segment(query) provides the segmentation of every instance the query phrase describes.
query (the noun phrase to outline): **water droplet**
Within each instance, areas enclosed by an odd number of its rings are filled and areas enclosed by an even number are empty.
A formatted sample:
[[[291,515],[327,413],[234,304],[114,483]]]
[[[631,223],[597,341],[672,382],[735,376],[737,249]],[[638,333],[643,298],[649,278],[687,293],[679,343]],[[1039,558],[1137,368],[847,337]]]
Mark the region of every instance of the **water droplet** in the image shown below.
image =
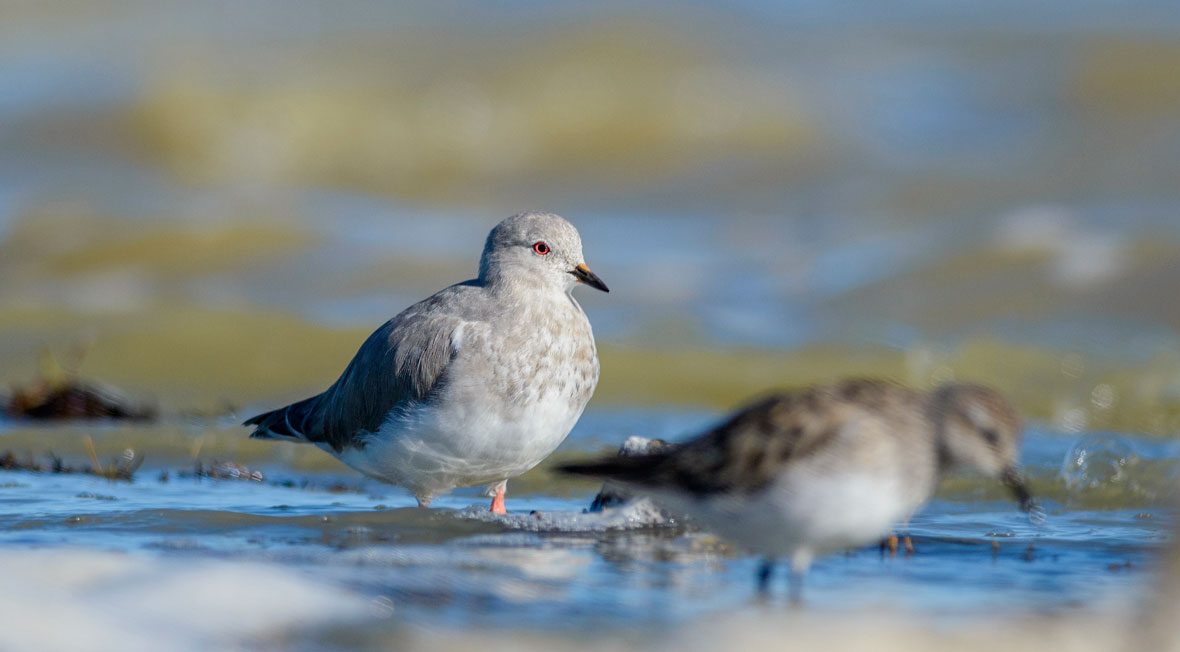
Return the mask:
[[[1139,461],[1129,443],[1116,436],[1107,434],[1092,434],[1081,437],[1067,453],[1063,462],[1060,473],[1068,488],[1072,490],[1093,489],[1111,485],[1126,483],[1128,479],[1127,466]]]
[[[395,611],[395,606],[392,599],[384,595],[380,595],[372,599],[371,603],[374,615],[378,618],[387,619],[391,617]]]
[[[1109,384],[1104,383],[1096,386],[1091,393],[1091,402],[1094,407],[1099,410],[1107,410],[1113,407],[1117,399],[1117,393],[1113,386]]]
[[[1039,504],[1033,504],[1029,510],[1027,516],[1030,524],[1039,527],[1044,526],[1047,522],[1048,518],[1047,513],[1043,507]]]
[[[1063,431],[1076,433],[1080,432],[1086,428],[1088,421],[1088,415],[1085,409],[1078,407],[1074,407],[1063,410],[1056,419],[1058,427]]]

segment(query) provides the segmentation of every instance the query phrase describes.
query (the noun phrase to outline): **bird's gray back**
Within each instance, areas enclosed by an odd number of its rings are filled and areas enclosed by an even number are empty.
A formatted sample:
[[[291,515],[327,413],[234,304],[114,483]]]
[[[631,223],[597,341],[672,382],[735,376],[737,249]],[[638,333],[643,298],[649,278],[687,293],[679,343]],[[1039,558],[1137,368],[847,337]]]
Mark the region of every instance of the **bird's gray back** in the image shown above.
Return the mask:
[[[250,420],[260,425],[259,430],[289,430],[280,434],[326,445],[338,452],[348,445],[356,443],[359,435],[377,430],[391,411],[431,399],[446,381],[446,372],[456,354],[451,339],[457,328],[469,320],[479,323],[480,315],[486,313],[486,290],[473,280],[446,288],[406,309],[375,330],[365,341],[335,383],[319,395]]]
[[[348,445],[363,446],[365,436],[378,431],[391,414],[410,413],[415,407],[445,396],[452,373],[462,376],[468,395],[455,398],[470,400],[472,391],[484,392],[505,399],[488,403],[521,414],[548,393],[557,392],[586,404],[598,380],[598,361],[588,321],[574,299],[567,294],[552,302],[526,292],[499,293],[473,280],[448,287],[400,312],[368,337],[337,381],[322,394],[253,419],[261,431],[327,445],[338,453]]]

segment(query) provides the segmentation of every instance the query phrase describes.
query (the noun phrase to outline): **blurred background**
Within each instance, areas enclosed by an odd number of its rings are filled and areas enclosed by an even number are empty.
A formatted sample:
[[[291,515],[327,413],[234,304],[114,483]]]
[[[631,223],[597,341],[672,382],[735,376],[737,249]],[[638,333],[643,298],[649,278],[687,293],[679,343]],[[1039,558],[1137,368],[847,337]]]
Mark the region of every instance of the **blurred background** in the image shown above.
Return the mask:
[[[532,3],[39,2],[7,0],[0,32],[0,381],[10,383],[34,373],[37,348],[87,349],[83,371],[182,410],[267,402],[317,391],[333,378],[368,331],[419,297],[473,274],[482,240],[495,221],[525,208],[560,212],[582,229],[589,263],[615,290],[609,296],[580,292],[602,345],[605,368],[598,401],[728,405],[757,388],[857,372],[885,374],[918,384],[958,376],[1004,383],[1033,415],[1073,428],[1098,425],[1162,433],[1180,430],[1180,74],[1180,13],[1173,2],[971,3],[901,2],[885,8],[845,2],[658,2]]]
[[[1180,470],[1180,44],[1180,9],[1174,0],[815,2],[649,0],[373,2],[0,0],[0,391],[25,407],[76,375],[123,389],[157,421],[148,425],[52,424],[0,418],[0,629],[14,649],[238,649],[356,649],[554,646],[564,638],[711,647],[813,639],[831,649],[954,647],[1110,649],[1120,645],[1168,540]],[[885,376],[924,388],[953,378],[993,383],[1031,417],[1023,461],[1050,520],[1034,528],[991,483],[956,479],[910,525],[919,554],[894,560],[867,549],[820,561],[808,580],[809,612],[794,619],[768,618],[749,604],[754,559],[696,531],[641,530],[580,514],[598,486],[557,480],[540,467],[510,484],[511,518],[489,522],[477,490],[461,491],[420,512],[403,492],[360,477],[313,448],[247,441],[240,417],[323,390],[373,328],[421,297],[473,275],[486,232],[502,218],[528,208],[562,213],[581,230],[588,262],[613,292],[578,291],[598,338],[604,373],[594,401],[556,458],[611,450],[628,434],[682,439],[756,392],[855,374]],[[1180,640],[1162,614],[1159,641]],[[918,626],[889,618],[895,609],[919,617]],[[332,628],[325,639],[303,635],[313,625]]]

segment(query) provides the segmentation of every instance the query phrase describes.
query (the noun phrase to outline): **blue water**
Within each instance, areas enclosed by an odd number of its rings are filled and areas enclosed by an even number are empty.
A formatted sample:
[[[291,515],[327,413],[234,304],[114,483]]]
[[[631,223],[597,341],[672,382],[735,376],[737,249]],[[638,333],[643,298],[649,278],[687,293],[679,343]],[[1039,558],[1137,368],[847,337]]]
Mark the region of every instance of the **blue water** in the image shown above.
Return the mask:
[[[0,28],[0,254],[12,250],[11,237],[54,217],[63,224],[0,260],[3,309],[61,311],[84,340],[92,317],[118,315],[131,324],[157,309],[186,308],[280,312],[330,326],[369,327],[437,288],[472,275],[487,227],[516,210],[545,207],[571,217],[584,237],[587,260],[615,291],[580,295],[602,344],[702,348],[868,344],[923,351],[978,337],[1143,365],[1154,359],[1142,386],[1170,401],[1178,322],[1161,298],[1174,295],[1179,246],[1175,93],[1159,92],[1149,69],[1174,64],[1180,17],[1175,2],[1151,0],[1128,9],[1109,2],[890,3],[744,1],[725,8],[654,0],[646,3],[344,4],[329,10],[278,3],[151,3],[114,10],[11,8]],[[108,551],[181,569],[199,563],[248,561],[388,606],[391,614],[348,624],[358,631],[485,626],[578,633],[659,630],[704,617],[753,609],[754,559],[704,533],[681,527],[609,530],[582,512],[594,490],[540,475],[509,490],[510,520],[480,518],[486,499],[466,489],[419,511],[408,496],[331,464],[310,465],[282,444],[244,462],[265,472],[265,482],[185,478],[193,460],[166,444],[179,428],[192,446],[216,431],[201,460],[238,459],[240,431],[218,422],[136,428],[32,428],[0,423],[0,451],[70,452],[72,464],[86,463],[77,440],[89,432],[103,457],[131,446],[147,458],[132,484],[74,475],[0,472],[0,565],[22,549],[48,549],[55,567],[75,554]],[[671,86],[718,79],[753,112],[783,109],[782,123],[800,121],[806,144],[782,161],[746,136],[719,140],[715,151],[629,179],[585,173],[626,164],[645,153],[625,148],[588,162],[570,145],[545,166],[489,179],[473,173],[436,197],[399,197],[379,181],[357,188],[328,174],[365,149],[305,149],[286,141],[244,163],[235,155],[208,170],[188,170],[203,148],[145,142],[183,140],[191,120],[218,119],[226,143],[247,142],[257,124],[195,109],[155,123],[148,109],[172,83],[207,90],[232,109],[245,86],[282,114],[292,84],[313,108],[339,89],[374,89],[377,103],[404,100],[410,113],[432,111],[419,78],[463,77],[473,59],[534,72],[540,84],[566,79],[545,66],[585,63],[592,75],[621,80],[616,130],[629,134],[634,114],[683,108],[673,94],[632,97],[632,61],[610,61],[616,41],[645,47]],[[1032,427],[1023,456],[1049,514],[1045,524],[1033,525],[988,482],[953,483],[908,525],[917,554],[883,555],[874,547],[819,559],[806,582],[807,609],[840,615],[881,607],[947,619],[979,614],[1084,613],[1137,600],[1175,521],[1166,506],[1180,483],[1180,441],[1113,433],[1065,433]],[[70,273],[60,260],[87,260],[91,250],[73,233],[111,234],[113,243],[155,228],[248,225],[257,221],[308,235],[308,249],[225,270],[197,269],[175,278],[135,259]],[[589,455],[612,447],[629,434],[679,439],[717,417],[706,409],[591,409],[560,453]],[[94,605],[123,594],[123,585],[95,580],[78,599]],[[498,99],[497,112],[528,116],[530,96]],[[451,142],[438,136],[430,153],[446,163]],[[27,599],[0,584],[0,608]],[[4,359],[26,363],[34,354],[22,344]],[[1031,251],[1044,259],[1036,265],[1009,265]],[[566,47],[588,34],[584,56]],[[391,179],[404,171],[394,165],[373,176]],[[548,126],[528,135],[547,143]],[[162,379],[141,376],[139,390]],[[342,115],[312,113],[328,124]]]
[[[487,499],[463,489],[420,511],[403,492],[344,471],[304,472],[283,463],[284,447],[276,444],[274,458],[251,466],[265,471],[265,482],[184,478],[188,464],[157,455],[153,464],[152,429],[98,431],[98,447],[136,446],[149,460],[130,484],[85,476],[0,472],[0,554],[18,547],[113,550],[177,560],[207,559],[248,560],[280,567],[396,606],[396,618],[368,624],[377,629],[408,623],[428,627],[510,626],[514,629],[556,631],[626,631],[675,626],[703,616],[757,608],[752,578],[758,561],[705,533],[677,526],[604,531],[596,515],[582,515],[594,491],[574,490],[554,478],[551,493],[543,487],[509,495],[510,519],[484,516]],[[903,530],[912,535],[917,553],[891,555],[871,547],[819,559],[806,581],[807,609],[834,614],[877,607],[951,618],[981,613],[1060,613],[1100,609],[1132,601],[1151,574],[1154,554],[1167,542],[1171,519],[1162,497],[1128,490],[1121,507],[1109,508],[1060,482],[1069,450],[1088,445],[1092,461],[1105,452],[1132,457],[1121,480],[1106,478],[1097,467],[1088,470],[1095,482],[1127,482],[1129,474],[1144,474],[1140,486],[1153,488],[1176,456],[1177,444],[1113,434],[1064,435],[1033,428],[1024,451],[1033,484],[1052,487],[1043,498],[1049,519],[1036,526],[983,480],[937,498]],[[711,420],[710,414],[662,410],[590,411],[562,451],[593,453],[619,440],[608,433],[641,432],[675,439]],[[43,430],[46,448],[58,437],[77,437],[77,430]],[[777,599],[785,600],[785,576],[776,583]],[[212,460],[225,451],[204,450],[201,459]]]

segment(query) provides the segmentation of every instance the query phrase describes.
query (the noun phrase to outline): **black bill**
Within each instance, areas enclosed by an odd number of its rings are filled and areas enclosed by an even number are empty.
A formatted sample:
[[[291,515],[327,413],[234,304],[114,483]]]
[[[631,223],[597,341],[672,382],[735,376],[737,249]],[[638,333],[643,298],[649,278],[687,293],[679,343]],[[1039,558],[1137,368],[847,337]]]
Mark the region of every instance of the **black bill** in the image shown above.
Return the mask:
[[[1019,503],[1020,509],[1028,514],[1031,521],[1038,524],[1044,521],[1045,517],[1044,511],[1033,497],[1028,487],[1026,478],[1015,468],[1009,468],[1002,473],[1001,482],[1010,490]]]
[[[609,289],[606,284],[583,263],[578,265],[574,270],[570,271],[580,282],[601,291],[609,293]]]

